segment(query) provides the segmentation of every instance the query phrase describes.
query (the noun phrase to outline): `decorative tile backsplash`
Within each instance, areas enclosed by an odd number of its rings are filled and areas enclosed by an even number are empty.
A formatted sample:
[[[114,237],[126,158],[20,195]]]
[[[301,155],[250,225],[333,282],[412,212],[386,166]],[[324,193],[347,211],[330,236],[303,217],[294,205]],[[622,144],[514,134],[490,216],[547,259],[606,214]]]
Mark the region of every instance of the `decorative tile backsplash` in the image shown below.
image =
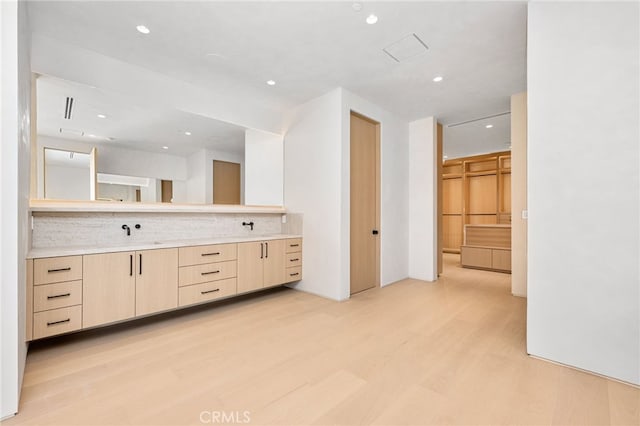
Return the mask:
[[[278,234],[283,232],[281,214],[243,214],[221,213],[53,213],[33,212],[32,248],[80,247],[93,246],[118,246],[131,244],[206,238]],[[243,226],[242,222],[254,222],[254,228],[252,232],[249,226]],[[127,225],[130,229],[129,237],[121,225]],[[140,229],[135,228],[136,223],[140,225]],[[294,217],[294,221],[302,219]]]

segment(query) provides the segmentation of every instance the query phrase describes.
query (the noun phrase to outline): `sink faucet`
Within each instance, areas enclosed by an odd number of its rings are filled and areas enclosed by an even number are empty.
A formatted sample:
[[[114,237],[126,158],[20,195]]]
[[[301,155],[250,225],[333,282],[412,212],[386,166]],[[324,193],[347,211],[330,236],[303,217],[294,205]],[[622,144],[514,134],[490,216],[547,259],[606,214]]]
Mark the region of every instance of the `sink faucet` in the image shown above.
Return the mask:
[[[127,231],[127,236],[130,236],[131,231],[128,225],[124,224],[123,226],[122,224],[122,229]]]
[[[250,226],[250,230],[253,230],[254,224],[254,222],[252,221],[250,222],[242,222],[242,225],[245,226]]]

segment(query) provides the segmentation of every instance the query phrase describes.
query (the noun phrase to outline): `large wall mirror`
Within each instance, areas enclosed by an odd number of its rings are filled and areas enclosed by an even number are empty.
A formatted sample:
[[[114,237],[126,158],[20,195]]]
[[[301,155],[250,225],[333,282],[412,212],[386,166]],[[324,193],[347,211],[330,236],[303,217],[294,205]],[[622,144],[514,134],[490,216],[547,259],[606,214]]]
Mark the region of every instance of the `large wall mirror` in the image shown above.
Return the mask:
[[[37,198],[57,200],[96,200],[120,202],[160,202],[209,204],[283,205],[283,139],[281,135],[243,127],[164,106],[140,104],[123,95],[41,74],[37,79]]]

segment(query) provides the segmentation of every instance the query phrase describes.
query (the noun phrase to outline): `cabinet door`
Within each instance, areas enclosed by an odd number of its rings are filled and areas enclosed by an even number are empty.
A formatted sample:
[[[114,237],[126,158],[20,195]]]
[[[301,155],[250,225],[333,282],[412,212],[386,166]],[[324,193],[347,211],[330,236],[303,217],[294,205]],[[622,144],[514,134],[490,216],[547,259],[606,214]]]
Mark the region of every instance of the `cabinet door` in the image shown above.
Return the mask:
[[[286,250],[286,240],[271,240],[265,242],[264,273],[264,287],[268,287],[283,284],[286,280],[285,270]]]
[[[144,315],[174,308],[178,306],[178,248],[172,249],[148,250],[136,252],[136,259],[135,312],[136,316]]]
[[[85,328],[131,318],[135,315],[135,268],[134,252],[113,253],[88,255],[83,256],[82,307],[82,324]]]
[[[263,269],[264,251],[265,247],[263,242],[250,242],[248,243],[239,243],[237,248],[238,252],[238,261],[237,287],[238,293],[242,293],[263,288]]]

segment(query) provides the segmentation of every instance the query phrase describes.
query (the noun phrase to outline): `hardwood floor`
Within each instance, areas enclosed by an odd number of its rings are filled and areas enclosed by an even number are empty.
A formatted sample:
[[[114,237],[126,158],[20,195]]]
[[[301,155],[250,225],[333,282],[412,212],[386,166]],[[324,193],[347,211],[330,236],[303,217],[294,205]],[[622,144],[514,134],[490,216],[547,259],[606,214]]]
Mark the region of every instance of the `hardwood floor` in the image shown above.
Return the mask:
[[[457,268],[455,255],[445,255],[445,272],[436,284],[407,279],[393,285],[360,293],[347,302],[339,303],[287,289],[179,313],[33,344],[29,353],[19,414],[2,425],[32,424],[81,425],[157,425],[241,423],[260,424],[415,424],[640,425],[640,389],[529,357],[525,353],[525,299],[510,296],[510,275]]]

